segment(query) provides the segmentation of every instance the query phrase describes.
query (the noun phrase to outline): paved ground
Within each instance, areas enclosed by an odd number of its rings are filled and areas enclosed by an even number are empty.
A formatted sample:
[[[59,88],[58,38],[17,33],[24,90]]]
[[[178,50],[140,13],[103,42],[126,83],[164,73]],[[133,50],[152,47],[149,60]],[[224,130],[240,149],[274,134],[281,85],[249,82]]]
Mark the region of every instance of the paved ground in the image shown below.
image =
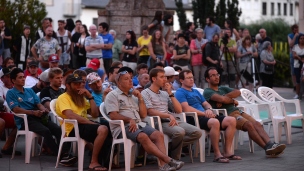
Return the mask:
[[[302,129],[298,128],[292,128],[292,144],[287,146],[285,153],[281,157],[277,158],[266,158],[263,150],[255,144],[255,152],[250,154],[247,138],[246,138],[243,146],[239,145],[237,150],[235,150],[235,154],[242,156],[243,160],[241,161],[232,161],[228,164],[224,164],[216,163],[212,162],[214,156],[206,156],[206,163],[200,163],[198,158],[194,158],[194,163],[191,163],[189,157],[182,158],[183,161],[185,161],[185,166],[180,170],[196,171],[200,170],[213,171],[221,170],[230,171],[240,170],[253,171],[259,170],[276,171],[283,171],[287,170],[300,171],[304,170],[304,164],[303,160],[304,156],[304,138],[303,134]],[[53,170],[64,171],[72,171],[77,170],[77,166],[71,167],[64,167],[60,166],[56,169],[54,168],[56,160],[56,157],[52,156],[44,156],[46,155],[36,156],[31,158],[31,164],[24,164],[24,155],[23,156],[17,156],[13,159],[10,159],[11,156],[4,156],[0,160],[0,171],[15,171],[19,170],[26,171],[49,171]],[[275,90],[285,98],[292,98],[294,94],[291,89],[275,88]],[[158,165],[154,164],[132,169],[133,170],[140,170],[153,171],[158,170],[157,166]],[[17,150],[20,150],[24,154],[24,138],[20,138]],[[89,158],[86,151],[84,166],[84,170],[88,170]],[[302,112],[304,112],[304,101],[301,101]],[[294,107],[290,106],[286,106],[288,110],[294,110]],[[282,138],[282,143],[286,143],[285,135]],[[4,142],[0,140],[0,147],[2,147]],[[117,171],[123,171],[124,167],[120,169],[114,169]],[[273,135],[271,131],[270,137],[273,139]],[[123,166],[123,163],[120,164]]]

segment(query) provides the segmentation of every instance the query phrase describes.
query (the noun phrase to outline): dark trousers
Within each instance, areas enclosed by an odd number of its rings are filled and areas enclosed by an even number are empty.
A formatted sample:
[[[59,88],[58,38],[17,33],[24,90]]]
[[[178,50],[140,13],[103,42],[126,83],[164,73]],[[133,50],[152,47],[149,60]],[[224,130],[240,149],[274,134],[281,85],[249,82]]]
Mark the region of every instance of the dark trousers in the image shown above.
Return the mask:
[[[104,65],[105,71],[107,75],[109,74],[109,70],[112,64],[112,58],[108,58],[108,59],[103,58]]]
[[[262,81],[262,86],[268,87],[271,88],[273,87],[273,80],[274,74],[271,74],[261,73]]]
[[[41,118],[34,116],[28,115],[27,120],[28,118],[28,127],[30,131],[34,132],[43,137],[44,137],[44,143],[51,149],[54,154],[56,154],[58,153],[59,145],[61,137],[61,128],[56,124],[49,120],[46,124],[43,124],[41,120]],[[63,147],[62,151],[66,153],[67,152],[69,151],[70,144],[66,143],[63,146]],[[56,139],[56,141],[55,140],[53,137],[53,135]]]

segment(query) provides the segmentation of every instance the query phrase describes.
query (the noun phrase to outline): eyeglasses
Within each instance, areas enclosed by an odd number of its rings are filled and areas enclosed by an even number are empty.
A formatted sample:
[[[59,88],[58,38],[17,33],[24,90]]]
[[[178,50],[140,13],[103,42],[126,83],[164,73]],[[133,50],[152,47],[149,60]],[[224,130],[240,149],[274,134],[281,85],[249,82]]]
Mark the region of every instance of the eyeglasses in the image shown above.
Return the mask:
[[[193,80],[195,78],[193,77],[185,77],[185,79]]]
[[[208,77],[220,77],[220,74],[213,74]]]

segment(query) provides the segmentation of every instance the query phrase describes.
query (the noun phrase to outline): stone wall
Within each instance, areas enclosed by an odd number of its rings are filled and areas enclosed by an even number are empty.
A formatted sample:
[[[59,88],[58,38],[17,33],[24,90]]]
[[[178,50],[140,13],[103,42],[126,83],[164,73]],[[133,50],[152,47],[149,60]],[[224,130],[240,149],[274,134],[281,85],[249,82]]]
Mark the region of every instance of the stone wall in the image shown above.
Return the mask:
[[[108,4],[105,9],[98,10],[98,23],[102,22],[106,22],[110,25],[110,29],[114,29],[117,33],[117,38],[123,41],[125,38],[125,33],[129,30],[133,30],[138,38],[141,34],[141,26],[146,24],[147,25],[151,23],[156,11],[164,11],[164,13],[169,13],[174,14],[174,11],[165,10],[165,6],[163,0],[110,0]]]

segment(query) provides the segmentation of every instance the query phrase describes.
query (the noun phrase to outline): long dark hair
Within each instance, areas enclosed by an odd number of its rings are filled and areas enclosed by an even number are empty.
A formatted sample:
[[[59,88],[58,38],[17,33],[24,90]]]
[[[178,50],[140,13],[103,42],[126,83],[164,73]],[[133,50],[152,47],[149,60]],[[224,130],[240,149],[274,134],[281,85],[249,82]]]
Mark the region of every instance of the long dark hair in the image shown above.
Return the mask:
[[[173,16],[170,14],[166,14],[163,19],[164,23],[164,25],[168,26],[172,26],[173,24]],[[172,22],[170,23],[167,21],[171,18],[172,18]]]
[[[66,20],[66,24],[65,29],[71,32],[72,32],[75,27],[75,25],[73,19],[70,18]]]
[[[82,26],[83,26],[86,34],[86,36],[90,36],[89,32],[88,31],[87,27],[84,23]]]
[[[160,34],[160,36],[159,40],[156,40],[156,32],[159,31],[161,33],[161,31],[160,30],[155,30],[152,35],[151,42],[153,49],[155,49],[156,42],[158,42],[161,46],[163,42],[163,38],[162,34]]]
[[[129,30],[125,33],[129,33],[131,36],[132,37],[128,40],[127,38],[126,41],[127,39],[129,43],[135,42],[136,40],[136,36],[133,30]]]
[[[162,11],[157,11],[156,10],[155,15],[152,21],[152,22],[156,20],[157,20],[159,24],[161,23],[162,19]]]

